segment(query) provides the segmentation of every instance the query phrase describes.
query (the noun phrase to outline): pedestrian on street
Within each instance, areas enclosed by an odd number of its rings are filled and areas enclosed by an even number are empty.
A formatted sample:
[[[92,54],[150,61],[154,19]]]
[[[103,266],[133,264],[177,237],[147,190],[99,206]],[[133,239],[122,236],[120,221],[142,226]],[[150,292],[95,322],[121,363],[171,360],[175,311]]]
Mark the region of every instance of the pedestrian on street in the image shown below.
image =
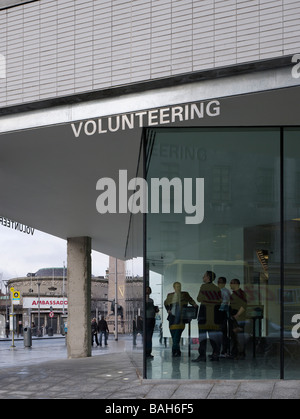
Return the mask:
[[[137,316],[137,320],[133,319],[133,346],[136,346],[137,342],[136,344],[137,335],[140,334],[143,339],[143,320],[141,316]]]
[[[94,339],[97,346],[99,346],[98,337],[97,338],[98,327],[97,323],[96,318],[93,318],[91,324],[91,345],[93,346]]]
[[[102,345],[102,336],[104,336],[104,342],[105,346],[107,346],[107,342],[109,331],[107,323],[103,315],[101,315],[101,318],[98,324],[99,338],[99,343],[101,347]]]

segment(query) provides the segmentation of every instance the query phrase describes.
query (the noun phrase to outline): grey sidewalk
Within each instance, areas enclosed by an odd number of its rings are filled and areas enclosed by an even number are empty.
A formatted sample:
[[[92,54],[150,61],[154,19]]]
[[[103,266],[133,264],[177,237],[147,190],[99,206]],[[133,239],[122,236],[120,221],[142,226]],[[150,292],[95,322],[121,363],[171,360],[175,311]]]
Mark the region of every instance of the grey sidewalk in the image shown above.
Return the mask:
[[[44,359],[38,356],[42,349],[21,349],[13,350],[1,347],[0,341],[0,399],[122,399],[167,399],[171,400],[194,399],[300,399],[300,381],[282,381],[276,380],[248,381],[222,381],[154,380],[142,379],[140,370],[134,365],[133,360],[141,356],[141,351],[137,351],[133,359],[126,349],[126,342],[121,340],[116,342],[110,342],[109,348],[94,348],[92,357],[81,359],[66,359],[64,343],[56,344],[55,354],[48,352]],[[10,362],[5,364],[5,359]]]

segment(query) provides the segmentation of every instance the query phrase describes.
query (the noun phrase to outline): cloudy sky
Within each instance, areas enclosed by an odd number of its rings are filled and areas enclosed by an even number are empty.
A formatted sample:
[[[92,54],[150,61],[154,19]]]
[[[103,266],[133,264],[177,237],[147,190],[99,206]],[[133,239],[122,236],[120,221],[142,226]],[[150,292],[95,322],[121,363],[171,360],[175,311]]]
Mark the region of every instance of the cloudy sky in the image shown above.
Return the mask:
[[[67,243],[66,241],[42,232],[35,230],[33,235],[21,232],[7,227],[0,224],[0,289],[5,290],[3,281],[13,278],[26,276],[28,272],[36,273],[40,268],[59,267],[67,266]],[[109,256],[92,250],[92,274],[95,276],[105,276],[105,270],[109,267]],[[127,261],[126,268],[129,275],[143,275],[143,265],[142,258],[138,258],[133,260]]]
[[[0,224],[0,280],[5,280],[16,277],[26,276],[28,272],[35,272],[41,268],[52,267],[63,267],[64,262],[67,267],[67,245],[66,241],[44,233],[34,229],[34,235],[24,233],[4,226]],[[109,257],[101,253],[92,251],[92,273],[96,276],[101,276],[105,275],[105,271],[108,267]]]

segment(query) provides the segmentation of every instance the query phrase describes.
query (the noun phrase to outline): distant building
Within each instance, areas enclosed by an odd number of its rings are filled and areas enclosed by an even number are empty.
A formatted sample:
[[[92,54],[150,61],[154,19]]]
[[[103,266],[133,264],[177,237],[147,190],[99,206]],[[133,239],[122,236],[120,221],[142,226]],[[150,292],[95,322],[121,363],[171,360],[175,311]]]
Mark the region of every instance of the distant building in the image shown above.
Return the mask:
[[[39,324],[45,334],[49,327],[53,327],[53,333],[64,333],[64,326],[68,313],[67,268],[59,267],[43,268],[34,273],[29,273],[23,277],[9,279],[7,288],[8,292],[7,299],[4,294],[0,300],[0,314],[8,321],[11,308],[10,287],[20,292],[20,303],[14,305],[14,311],[16,315],[16,328],[17,334],[21,333],[24,326],[32,325],[37,328]],[[126,276],[125,267],[125,262],[118,260],[118,333],[127,333],[132,331],[133,317],[140,314],[142,303],[140,296],[143,285],[143,278]],[[114,258],[110,258],[110,268],[106,272],[106,276],[91,276],[91,317],[100,318],[100,315],[104,315],[108,322],[110,331],[114,332],[115,322],[115,299],[115,279]]]

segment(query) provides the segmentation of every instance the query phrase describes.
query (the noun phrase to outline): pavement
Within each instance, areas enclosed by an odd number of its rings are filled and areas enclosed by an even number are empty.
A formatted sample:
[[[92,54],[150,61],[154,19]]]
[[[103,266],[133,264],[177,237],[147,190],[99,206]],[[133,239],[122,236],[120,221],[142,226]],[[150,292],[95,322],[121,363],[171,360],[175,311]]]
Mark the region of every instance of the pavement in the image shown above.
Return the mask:
[[[295,380],[165,380],[143,379],[141,368],[142,360],[142,350],[139,346],[134,352],[126,339],[121,337],[116,341],[111,339],[107,347],[93,347],[91,358],[67,359],[65,341],[63,337],[52,337],[38,342],[33,338],[32,348],[24,348],[23,339],[15,339],[15,348],[11,348],[11,342],[0,340],[0,399],[106,399],[106,408],[116,408],[116,403],[110,403],[127,399],[136,400],[130,404],[154,400],[158,403],[161,399],[172,401],[176,403],[188,403],[187,400],[191,400],[192,406],[200,400],[205,399],[300,399],[300,381]]]

